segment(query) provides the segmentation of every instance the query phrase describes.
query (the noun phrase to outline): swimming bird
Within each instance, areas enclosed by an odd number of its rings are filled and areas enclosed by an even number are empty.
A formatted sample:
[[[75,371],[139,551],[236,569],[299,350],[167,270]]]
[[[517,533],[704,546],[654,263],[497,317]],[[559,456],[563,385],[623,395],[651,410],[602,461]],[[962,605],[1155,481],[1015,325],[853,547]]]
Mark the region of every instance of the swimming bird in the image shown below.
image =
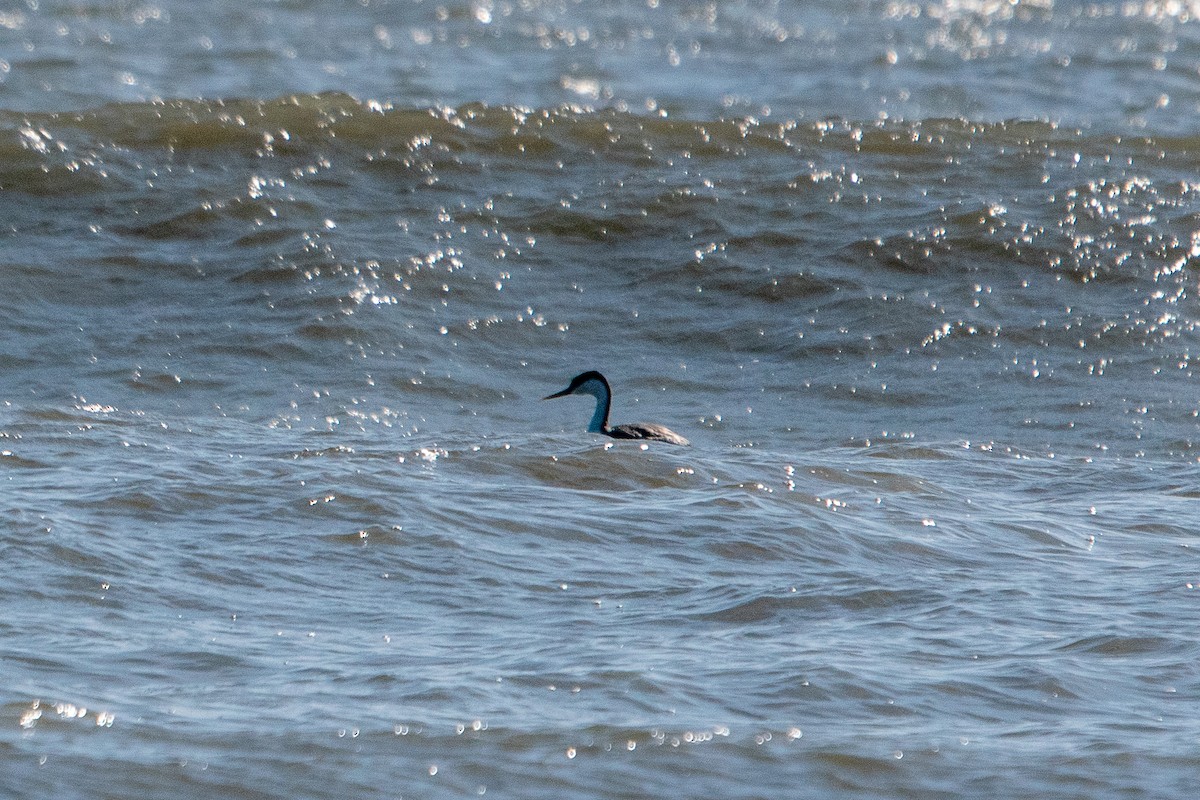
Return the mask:
[[[608,382],[602,374],[596,371],[588,371],[575,376],[566,389],[543,398],[547,400],[574,394],[584,394],[594,396],[598,402],[587,430],[594,433],[600,433],[616,439],[654,440],[685,446],[690,444],[687,440],[664,426],[652,423],[636,423],[609,427],[608,422],[611,403],[611,389]]]

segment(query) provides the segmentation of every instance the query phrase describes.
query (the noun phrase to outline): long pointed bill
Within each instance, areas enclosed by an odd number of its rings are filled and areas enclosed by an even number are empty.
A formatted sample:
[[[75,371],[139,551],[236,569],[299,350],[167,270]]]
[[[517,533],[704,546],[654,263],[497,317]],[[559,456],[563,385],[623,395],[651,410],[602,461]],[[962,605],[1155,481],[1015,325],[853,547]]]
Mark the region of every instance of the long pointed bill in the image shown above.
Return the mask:
[[[570,387],[561,391],[557,393],[552,394],[542,398],[544,400],[553,399],[565,396],[571,393]]]

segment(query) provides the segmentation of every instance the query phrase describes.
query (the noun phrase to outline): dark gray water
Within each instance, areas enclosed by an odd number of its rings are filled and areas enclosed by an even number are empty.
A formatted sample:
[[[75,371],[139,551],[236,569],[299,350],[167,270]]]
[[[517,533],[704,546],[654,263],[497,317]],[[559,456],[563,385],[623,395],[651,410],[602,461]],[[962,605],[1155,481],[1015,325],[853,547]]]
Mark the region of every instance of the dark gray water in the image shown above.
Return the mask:
[[[0,7],[0,700],[0,795],[13,798],[152,797],[1185,797],[1200,766],[1196,536],[1200,411],[1191,358],[1198,308],[1200,31],[1189,4],[921,3],[287,3],[99,4],[31,1]],[[591,399],[539,401],[585,369],[603,370],[615,388],[613,422],[660,421],[692,440],[691,448],[616,442],[585,432]]]

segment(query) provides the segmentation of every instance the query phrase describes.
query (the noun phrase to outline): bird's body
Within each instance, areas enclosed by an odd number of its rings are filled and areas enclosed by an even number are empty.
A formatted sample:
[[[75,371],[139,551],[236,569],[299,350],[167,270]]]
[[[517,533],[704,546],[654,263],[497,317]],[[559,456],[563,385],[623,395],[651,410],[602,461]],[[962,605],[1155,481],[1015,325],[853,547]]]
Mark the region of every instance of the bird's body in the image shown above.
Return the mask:
[[[576,376],[567,388],[542,399],[551,399],[573,394],[583,394],[595,397],[597,402],[593,416],[588,427],[589,432],[599,433],[616,439],[660,441],[685,446],[689,445],[689,441],[664,426],[652,423],[639,423],[627,424],[610,427],[608,421],[611,404],[611,388],[603,375],[595,371],[588,371]]]

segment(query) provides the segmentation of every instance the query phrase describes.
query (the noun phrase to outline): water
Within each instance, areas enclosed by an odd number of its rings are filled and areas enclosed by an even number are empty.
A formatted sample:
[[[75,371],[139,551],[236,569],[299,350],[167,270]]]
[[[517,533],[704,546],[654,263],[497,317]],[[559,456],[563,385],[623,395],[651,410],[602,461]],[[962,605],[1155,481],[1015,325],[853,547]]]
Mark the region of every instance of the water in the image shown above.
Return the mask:
[[[289,3],[95,4],[27,0],[0,10],[0,589],[0,794],[6,797],[813,797],[1185,797],[1195,784],[1198,739],[1195,526],[1200,403],[1193,374],[1200,189],[1194,178],[1200,34],[1190,4],[1074,3]],[[590,398],[539,401],[585,369],[603,370],[615,388],[613,422],[663,422],[693,441],[690,448],[615,442],[585,433]]]

